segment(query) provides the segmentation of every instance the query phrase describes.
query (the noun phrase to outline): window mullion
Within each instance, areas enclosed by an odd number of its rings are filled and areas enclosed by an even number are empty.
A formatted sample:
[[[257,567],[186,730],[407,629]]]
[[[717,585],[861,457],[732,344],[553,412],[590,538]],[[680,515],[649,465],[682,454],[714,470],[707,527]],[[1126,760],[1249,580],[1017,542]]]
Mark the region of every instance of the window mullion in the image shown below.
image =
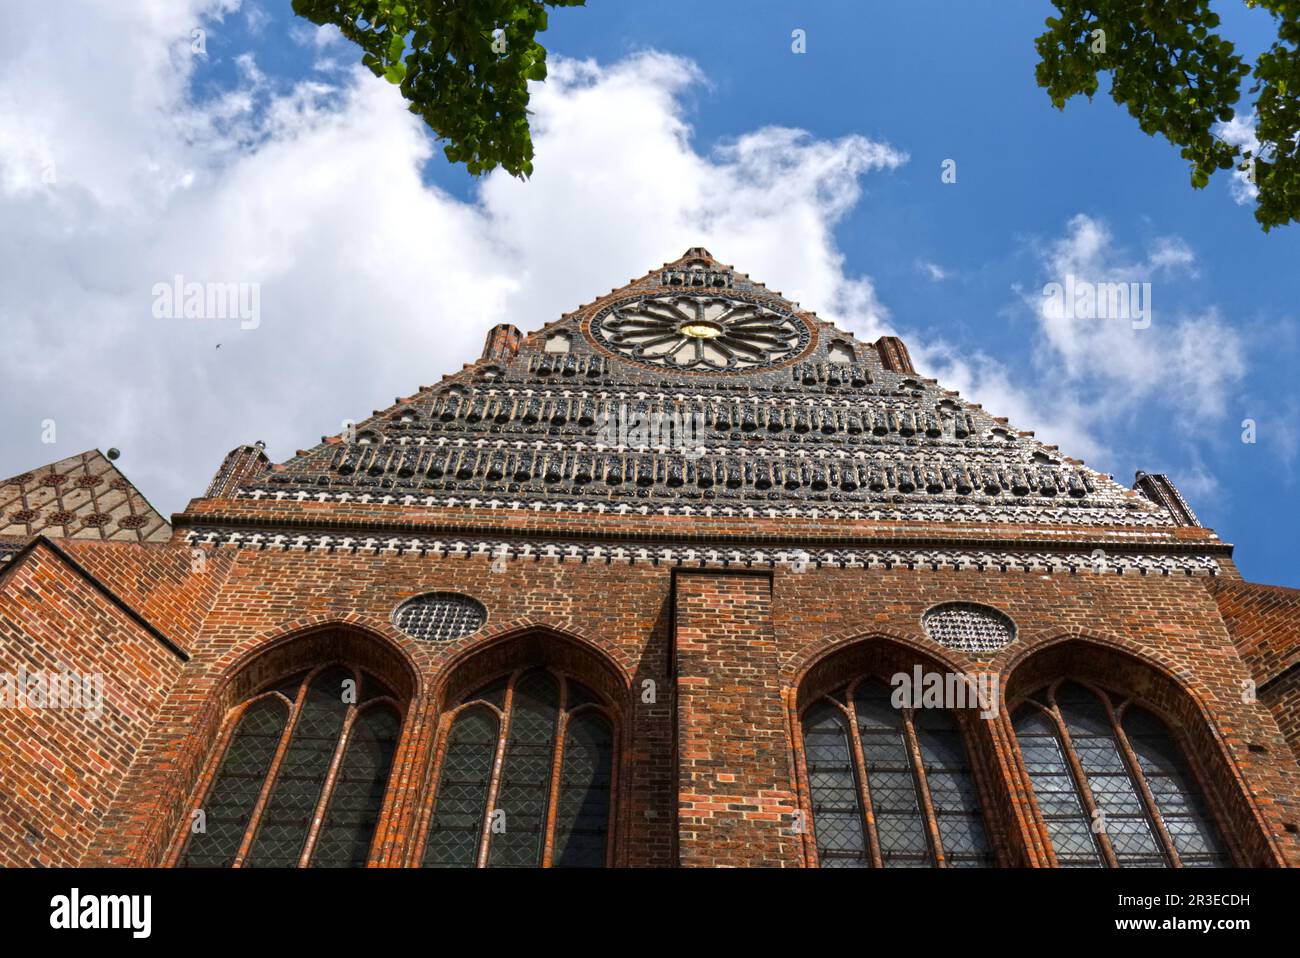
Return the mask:
[[[918,740],[914,728],[911,709],[902,709],[902,714],[905,739],[923,815],[925,816],[927,830],[936,867],[947,867],[943,853],[937,818],[930,795],[928,780],[925,771]]]
[[[847,712],[862,818],[867,838],[872,868],[883,868],[883,859],[878,838],[864,754],[859,731],[856,709],[854,702],[855,687],[847,695]]]
[[[520,673],[516,672],[511,675],[506,692],[499,724],[499,737],[490,780],[480,841],[477,867],[483,868],[487,867],[493,815],[498,794],[513,713],[513,699],[516,683]]]
[[[269,770],[249,818],[249,822],[237,853],[231,867],[240,869],[246,859],[256,835],[289,746],[303,711],[307,689],[312,675],[310,674],[303,679],[287,720]]]
[[[1087,776],[1075,751],[1073,743],[1058,707],[1053,703],[1053,707],[1048,713],[1056,724],[1065,758],[1075,781],[1076,788],[1089,817],[1089,823],[1108,868],[1118,868],[1118,860],[1104,826],[1105,819],[1094,799]],[[1103,826],[1100,831],[1096,830],[1099,820]]]
[[[359,710],[355,704],[349,704],[331,760],[327,770],[321,793],[313,813],[298,864],[299,868],[308,868],[337,779],[349,739]]]
[[[554,837],[558,808],[558,796],[561,785],[564,742],[568,721],[567,705],[568,697],[568,679],[560,674],[559,706],[557,710],[555,740],[552,756],[551,774],[548,789],[547,806],[543,837],[542,856],[542,868],[548,868],[552,866]]]
[[[1179,868],[1183,866],[1174,842],[1169,834],[1136,756],[1118,718],[1117,711],[1107,710],[1118,746],[1147,809],[1149,818],[1156,828],[1172,867]]]

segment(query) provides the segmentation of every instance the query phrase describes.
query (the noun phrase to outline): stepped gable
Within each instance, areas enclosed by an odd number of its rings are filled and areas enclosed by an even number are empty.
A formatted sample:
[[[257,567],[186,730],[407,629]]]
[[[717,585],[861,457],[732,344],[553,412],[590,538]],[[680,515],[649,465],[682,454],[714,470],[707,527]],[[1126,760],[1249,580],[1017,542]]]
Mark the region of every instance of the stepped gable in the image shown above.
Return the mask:
[[[171,527],[126,477],[98,449],[84,452],[0,481],[0,560],[12,554],[38,535],[64,538],[109,540],[140,543],[169,541]]]
[[[245,477],[234,497],[415,497],[431,505],[516,501],[557,507],[646,506],[651,512],[777,510],[786,515],[851,515],[871,519],[1154,526],[1175,524],[1166,510],[913,372],[905,346],[893,336],[868,345],[716,259],[700,247],[526,336],[507,324],[491,330],[482,359],[357,424],[356,442],[335,435],[283,464]]]

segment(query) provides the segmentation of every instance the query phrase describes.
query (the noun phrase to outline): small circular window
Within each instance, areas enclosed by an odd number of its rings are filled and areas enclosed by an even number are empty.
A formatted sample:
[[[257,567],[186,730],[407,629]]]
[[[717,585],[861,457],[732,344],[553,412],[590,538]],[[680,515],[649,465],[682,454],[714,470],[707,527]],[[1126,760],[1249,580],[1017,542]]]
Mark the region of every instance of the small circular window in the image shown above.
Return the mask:
[[[482,627],[487,617],[485,606],[472,598],[458,593],[436,592],[413,597],[400,605],[394,614],[394,624],[401,631],[417,639],[428,641],[449,641],[467,636]]]
[[[995,651],[1009,644],[1015,638],[1015,627],[1011,619],[996,609],[971,603],[955,602],[934,607],[924,616],[923,625],[926,633],[931,639],[947,648],[965,652],[982,653]]]

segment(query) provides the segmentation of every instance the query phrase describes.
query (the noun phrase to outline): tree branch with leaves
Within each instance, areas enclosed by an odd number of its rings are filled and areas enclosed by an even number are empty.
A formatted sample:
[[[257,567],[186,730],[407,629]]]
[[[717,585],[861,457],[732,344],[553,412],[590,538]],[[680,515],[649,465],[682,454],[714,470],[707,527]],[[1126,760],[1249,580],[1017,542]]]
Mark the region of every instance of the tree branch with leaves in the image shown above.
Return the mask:
[[[1035,77],[1059,110],[1075,95],[1094,96],[1100,74],[1110,74],[1112,100],[1128,109],[1145,133],[1166,137],[1191,165],[1191,186],[1202,189],[1216,170],[1235,168],[1246,171],[1257,192],[1255,217],[1265,231],[1300,219],[1300,0],[1245,0],[1247,6],[1265,8],[1277,25],[1277,40],[1255,61],[1253,87],[1256,148],[1226,141],[1215,127],[1236,117],[1242,81],[1252,71],[1230,43],[1216,32],[1221,22],[1206,0],[1052,0],[1060,15],[1046,19],[1048,30],[1035,40],[1040,58]]]
[[[528,82],[546,79],[546,50],[535,38],[548,27],[548,7],[584,5],[585,0],[292,0],[295,13],[319,25],[336,25],[344,37],[361,48],[363,65],[398,86],[411,111],[419,115],[444,144],[447,160],[465,164],[470,174],[479,175],[500,166],[516,177],[531,175],[533,151],[528,118]]]

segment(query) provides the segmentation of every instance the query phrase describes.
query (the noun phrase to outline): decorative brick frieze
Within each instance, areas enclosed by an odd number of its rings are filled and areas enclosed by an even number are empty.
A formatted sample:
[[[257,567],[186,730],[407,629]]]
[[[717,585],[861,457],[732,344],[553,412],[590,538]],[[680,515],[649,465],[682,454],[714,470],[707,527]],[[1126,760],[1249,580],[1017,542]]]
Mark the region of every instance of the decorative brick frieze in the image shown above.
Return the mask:
[[[780,566],[810,568],[925,568],[958,570],[1130,575],[1218,575],[1220,565],[1210,556],[1113,553],[1103,560],[1086,551],[1051,552],[894,549],[820,549],[795,546],[784,548],[686,547],[668,544],[620,546],[578,541],[517,541],[501,538],[433,538],[418,536],[346,536],[278,530],[259,531],[249,534],[200,526],[185,531],[187,543],[198,548],[236,547],[246,549],[304,552],[341,551],[360,554],[405,553],[442,558],[490,557],[499,562],[511,561],[534,562],[548,560],[599,564],[639,563],[676,567],[717,568],[774,568]]]

